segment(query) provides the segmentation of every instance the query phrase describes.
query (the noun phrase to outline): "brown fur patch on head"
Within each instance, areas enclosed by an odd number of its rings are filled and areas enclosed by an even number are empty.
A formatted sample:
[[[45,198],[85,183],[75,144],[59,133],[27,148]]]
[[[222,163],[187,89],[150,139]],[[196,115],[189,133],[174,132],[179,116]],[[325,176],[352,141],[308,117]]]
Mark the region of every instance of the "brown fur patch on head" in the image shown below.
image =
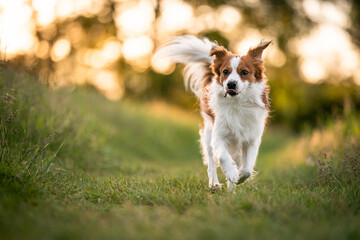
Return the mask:
[[[210,66],[211,69],[214,75],[216,76],[216,80],[222,85],[222,82],[220,77],[221,75],[221,69],[224,64],[229,63],[230,60],[233,55],[224,47],[222,46],[213,46],[210,51],[209,56],[215,56],[212,61],[213,62]]]
[[[218,76],[220,76],[220,68],[224,62],[224,60],[228,57],[230,53],[222,46],[213,46],[210,51],[209,56],[215,56],[212,61],[213,62],[211,66],[210,67],[215,75]]]
[[[263,61],[259,60],[261,61],[255,59],[247,54],[247,55],[241,57],[241,62],[238,67],[238,71],[240,74],[242,70],[246,70],[250,73],[249,74],[245,76],[241,76],[241,77],[243,81],[247,80],[250,82],[257,82],[262,80],[266,78],[264,74],[266,70],[264,66],[263,65]]]

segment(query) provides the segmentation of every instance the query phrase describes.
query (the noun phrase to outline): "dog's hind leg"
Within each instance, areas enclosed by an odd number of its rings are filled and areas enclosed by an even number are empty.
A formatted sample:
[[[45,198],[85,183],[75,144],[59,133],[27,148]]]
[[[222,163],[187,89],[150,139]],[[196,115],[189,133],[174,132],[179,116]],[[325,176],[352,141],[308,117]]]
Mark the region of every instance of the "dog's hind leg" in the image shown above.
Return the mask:
[[[231,156],[238,167],[239,168],[240,168],[243,162],[242,152],[242,148],[241,144],[239,147],[239,144],[234,143],[229,145],[229,151]]]
[[[204,129],[200,130],[201,143],[203,152],[204,161],[205,165],[207,163],[208,167],[207,171],[208,173],[209,181],[209,185],[210,189],[214,190],[215,189],[221,189],[221,185],[219,182],[217,174],[217,167],[215,161],[213,157],[213,151],[211,146],[212,128],[212,123],[209,123],[211,122],[205,120]]]

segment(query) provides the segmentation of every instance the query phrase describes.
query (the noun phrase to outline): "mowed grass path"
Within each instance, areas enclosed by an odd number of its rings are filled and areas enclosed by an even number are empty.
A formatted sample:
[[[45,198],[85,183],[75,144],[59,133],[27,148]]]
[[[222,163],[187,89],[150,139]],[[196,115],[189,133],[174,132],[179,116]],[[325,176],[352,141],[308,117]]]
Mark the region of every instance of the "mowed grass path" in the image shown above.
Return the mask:
[[[90,88],[72,91],[53,91],[41,86],[27,75],[14,73],[11,69],[1,72],[1,144],[0,175],[0,239],[241,239],[360,239],[360,223],[358,195],[336,186],[319,181],[317,166],[306,165],[304,160],[299,160],[295,157],[297,136],[281,129],[270,128],[266,131],[258,159],[257,169],[259,173],[255,179],[240,186],[233,192],[228,192],[224,189],[213,193],[208,190],[206,168],[202,163],[198,142],[198,120],[196,113],[174,112],[169,108],[156,115],[150,105],[108,101]],[[225,184],[225,179],[219,169],[220,181]]]

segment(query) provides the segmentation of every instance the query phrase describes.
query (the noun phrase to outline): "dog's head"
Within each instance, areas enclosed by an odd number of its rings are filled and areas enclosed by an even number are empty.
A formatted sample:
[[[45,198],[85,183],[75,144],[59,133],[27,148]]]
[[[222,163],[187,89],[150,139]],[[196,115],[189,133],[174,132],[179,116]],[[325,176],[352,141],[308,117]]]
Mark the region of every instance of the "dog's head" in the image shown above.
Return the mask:
[[[212,65],[211,66],[212,71],[215,76],[216,81],[219,85],[223,86],[225,97],[229,94],[232,98],[242,94],[247,89],[250,84],[257,82],[264,81],[265,77],[264,75],[265,67],[263,66],[262,55],[263,50],[268,47],[271,41],[267,42],[262,42],[255,47],[249,49],[246,55],[241,55],[243,56],[233,54],[225,49],[223,46],[213,46],[210,52],[209,56],[214,56]]]

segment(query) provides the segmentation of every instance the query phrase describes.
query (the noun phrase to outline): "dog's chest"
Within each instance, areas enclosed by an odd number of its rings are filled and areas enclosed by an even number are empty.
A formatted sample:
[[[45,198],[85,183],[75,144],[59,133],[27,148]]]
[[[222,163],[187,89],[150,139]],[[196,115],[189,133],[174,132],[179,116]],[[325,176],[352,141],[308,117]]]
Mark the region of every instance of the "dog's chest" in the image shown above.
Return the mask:
[[[267,110],[257,106],[248,106],[234,105],[230,105],[223,108],[222,109],[220,114],[216,116],[220,122],[220,126],[223,130],[223,134],[228,137],[232,138],[239,142],[252,142],[261,137],[265,125],[265,121],[267,116]]]

